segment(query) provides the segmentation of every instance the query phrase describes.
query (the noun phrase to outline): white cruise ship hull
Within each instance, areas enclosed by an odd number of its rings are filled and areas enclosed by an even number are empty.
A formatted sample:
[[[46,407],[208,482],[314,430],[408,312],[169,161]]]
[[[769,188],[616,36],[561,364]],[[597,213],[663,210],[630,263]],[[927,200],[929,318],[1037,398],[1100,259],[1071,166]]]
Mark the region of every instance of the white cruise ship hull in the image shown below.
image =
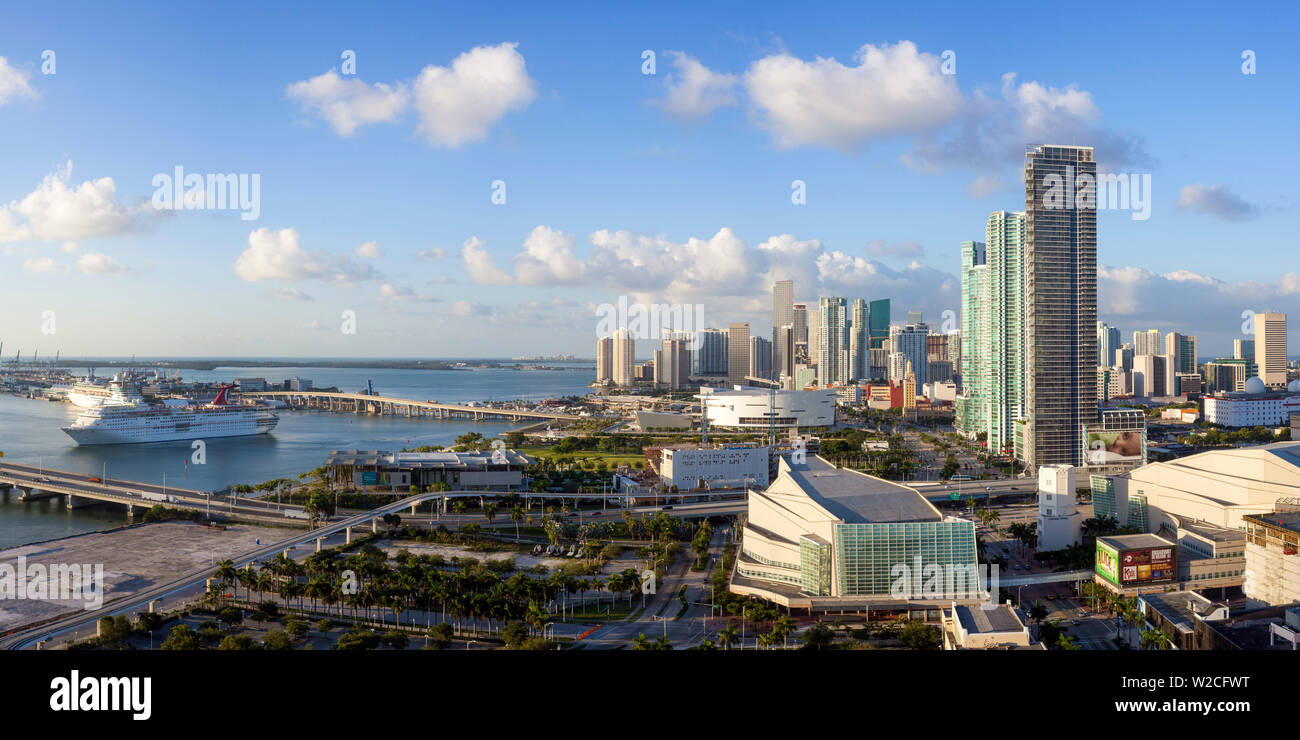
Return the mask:
[[[125,444],[162,442],[244,436],[269,433],[278,424],[278,417],[269,411],[250,409],[233,410],[219,413],[182,411],[170,413],[109,415],[102,417],[80,417],[76,424],[62,429],[79,445]]]

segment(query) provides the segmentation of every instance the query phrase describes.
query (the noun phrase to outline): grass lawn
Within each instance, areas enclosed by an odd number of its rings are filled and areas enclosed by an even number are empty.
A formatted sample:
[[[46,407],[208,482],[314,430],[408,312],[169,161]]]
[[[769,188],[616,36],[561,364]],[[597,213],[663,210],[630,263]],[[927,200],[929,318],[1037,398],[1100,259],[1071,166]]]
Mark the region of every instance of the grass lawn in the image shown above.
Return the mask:
[[[571,457],[575,463],[583,460],[602,461],[611,467],[639,462],[644,462],[644,455],[639,453],[619,453],[599,451],[577,451],[569,453],[559,453],[552,447],[542,447],[524,446],[515,449],[519,452],[537,459],[564,457]]]

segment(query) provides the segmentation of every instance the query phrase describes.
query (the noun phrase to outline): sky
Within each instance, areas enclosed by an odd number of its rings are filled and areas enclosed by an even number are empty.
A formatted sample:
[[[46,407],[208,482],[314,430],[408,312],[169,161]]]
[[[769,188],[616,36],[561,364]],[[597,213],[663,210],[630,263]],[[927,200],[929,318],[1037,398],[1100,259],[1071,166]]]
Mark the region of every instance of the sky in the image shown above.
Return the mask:
[[[1300,318],[1295,131],[1300,130],[1299,10],[1286,5],[1134,7],[1126,2],[1063,6],[938,3],[878,8],[857,3],[441,4],[274,3],[177,6],[46,2],[10,8],[0,30],[0,330],[4,355],[278,357],[482,357],[593,352],[601,306],[619,302],[695,305],[709,327],[750,320],[759,335],[769,333],[772,281],[791,277],[801,302],[825,295],[892,300],[895,321],[916,309],[936,326],[960,312],[960,242],[981,239],[989,212],[1022,209],[1025,147],[1046,144],[1094,145],[1100,169],[1150,182],[1148,210],[1109,208],[1098,213],[1099,317],[1123,331],[1154,328],[1199,336],[1200,356],[1228,355],[1249,311],[1276,310]],[[204,183],[174,193],[177,170]],[[1291,320],[1290,348],[1300,347],[1300,328]],[[237,190],[208,175],[236,174]]]

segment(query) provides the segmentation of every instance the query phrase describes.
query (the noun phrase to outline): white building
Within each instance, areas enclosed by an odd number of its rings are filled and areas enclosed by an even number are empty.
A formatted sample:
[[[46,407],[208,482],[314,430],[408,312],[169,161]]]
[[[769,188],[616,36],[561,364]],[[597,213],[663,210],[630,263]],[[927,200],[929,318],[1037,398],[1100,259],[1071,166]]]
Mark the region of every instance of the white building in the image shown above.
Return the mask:
[[[1300,601],[1300,515],[1300,499],[1288,499],[1278,503],[1277,510],[1272,513],[1243,516],[1246,529],[1246,577],[1243,587],[1249,598],[1271,605],[1285,605]]]
[[[665,448],[661,450],[660,477],[664,485],[684,491],[698,488],[765,487],[769,484],[769,449],[765,447],[719,447],[715,448]]]
[[[719,389],[703,387],[699,396],[710,427],[764,429],[769,428],[769,420],[775,416],[775,426],[779,428],[800,427],[829,427],[835,423],[836,389],[802,390],[770,390],[736,385],[733,389]]]
[[[1263,426],[1284,426],[1288,424],[1291,412],[1300,412],[1300,380],[1292,381],[1286,391],[1269,391],[1260,378],[1251,378],[1246,383],[1244,392],[1220,392],[1204,397],[1205,422],[1232,427]]]
[[[1069,465],[1043,465],[1039,470],[1037,533],[1039,550],[1059,550],[1082,542],[1081,527],[1081,515],[1077,509],[1075,486],[1075,468]]]

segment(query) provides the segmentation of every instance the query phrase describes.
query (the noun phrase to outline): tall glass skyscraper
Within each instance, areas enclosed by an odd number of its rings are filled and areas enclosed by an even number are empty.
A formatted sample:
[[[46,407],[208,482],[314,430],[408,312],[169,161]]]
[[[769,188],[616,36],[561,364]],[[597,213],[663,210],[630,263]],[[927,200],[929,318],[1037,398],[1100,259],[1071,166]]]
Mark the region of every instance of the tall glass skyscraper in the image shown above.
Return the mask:
[[[986,385],[988,403],[986,416],[989,450],[998,450],[1011,446],[1014,438],[1014,424],[1025,416],[1025,374],[1026,370],[1024,276],[1025,213],[998,211],[991,214],[986,223],[987,263],[989,267],[988,284],[988,309],[989,325],[986,338],[988,356]]]
[[[987,410],[988,350],[987,346],[988,324],[988,269],[985,242],[966,241],[961,243],[961,281],[962,285],[960,374],[962,378],[962,391],[955,401],[955,426],[972,438],[987,430]]]
[[[885,341],[889,338],[891,317],[890,316],[890,298],[871,301],[869,305],[870,348],[882,348]]]
[[[870,332],[869,323],[869,314],[867,304],[863,299],[859,298],[853,301],[849,324],[849,380],[854,381],[870,377],[869,362],[870,358],[869,347]]]
[[[1068,146],[1042,146],[1027,151],[1024,177],[1026,208],[1025,292],[1026,308],[1026,421],[1015,442],[1017,453],[1030,469],[1052,464],[1082,464],[1082,424],[1097,421],[1096,380],[1096,318],[1097,296],[1096,167],[1092,147]]]
[[[848,327],[846,311],[846,299],[842,297],[820,297],[819,302],[817,348],[818,382],[823,386],[833,383],[846,382],[848,373]]]

